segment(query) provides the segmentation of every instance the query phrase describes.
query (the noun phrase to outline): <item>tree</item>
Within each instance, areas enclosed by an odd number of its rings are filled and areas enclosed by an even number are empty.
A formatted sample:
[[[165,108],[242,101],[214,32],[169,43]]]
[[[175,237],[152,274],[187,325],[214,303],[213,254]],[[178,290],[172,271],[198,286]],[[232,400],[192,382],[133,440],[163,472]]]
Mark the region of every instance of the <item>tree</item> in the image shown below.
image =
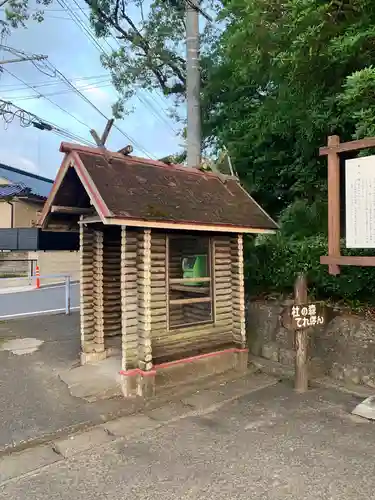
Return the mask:
[[[274,0],[232,0],[226,4],[221,15],[227,26],[216,47],[208,73],[207,84],[204,89],[205,121],[205,133],[214,145],[226,145],[239,173],[254,195],[273,215],[277,215],[295,199],[324,200],[326,195],[326,165],[318,158],[318,148],[326,142],[326,136],[338,132],[345,140],[364,133],[362,124],[367,120],[366,132],[372,129],[375,106],[373,101],[374,71],[369,69],[374,57],[375,17],[375,4],[370,0]]]
[[[115,37],[117,46],[112,52],[103,44],[102,65],[111,72],[114,85],[120,96],[120,100],[114,107],[115,117],[124,113],[124,102],[133,96],[139,88],[153,91],[157,90],[167,97],[172,97],[171,101],[177,105],[184,101],[186,80],[185,43],[185,14],[186,0],[152,0],[149,4],[142,0],[84,0],[90,8],[90,22],[98,38]],[[4,23],[5,28],[24,26],[29,18],[29,0],[4,0],[6,19]],[[214,25],[206,24],[202,30],[201,51],[203,56],[208,53],[216,31]],[[53,0],[37,0],[41,5],[41,9],[32,17],[39,21],[43,20],[43,5],[49,5]],[[207,0],[206,7],[212,12],[221,8],[221,0]]]
[[[0,20],[0,29],[3,35],[5,34],[9,34],[11,28],[25,27],[27,22],[30,18],[38,22],[43,21],[43,7],[50,5],[53,0],[36,0],[36,4],[41,8],[31,14],[29,8],[29,0],[0,0],[0,7],[4,9],[5,15],[5,19]]]

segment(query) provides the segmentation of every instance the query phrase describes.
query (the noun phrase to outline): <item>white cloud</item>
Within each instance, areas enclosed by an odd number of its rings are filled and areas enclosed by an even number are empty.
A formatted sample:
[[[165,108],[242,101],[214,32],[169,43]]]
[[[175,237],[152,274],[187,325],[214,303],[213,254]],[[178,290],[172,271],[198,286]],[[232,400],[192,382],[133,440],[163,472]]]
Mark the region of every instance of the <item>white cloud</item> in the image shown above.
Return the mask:
[[[1,162],[4,164],[32,173],[37,174],[39,173],[39,169],[35,162],[23,156],[19,155],[15,152],[9,151],[2,149],[1,154]]]
[[[101,88],[94,85],[93,86],[87,87],[80,91],[84,94],[88,96],[87,97],[99,104],[111,105],[113,103],[114,99],[113,95],[111,95],[112,93],[102,88]]]

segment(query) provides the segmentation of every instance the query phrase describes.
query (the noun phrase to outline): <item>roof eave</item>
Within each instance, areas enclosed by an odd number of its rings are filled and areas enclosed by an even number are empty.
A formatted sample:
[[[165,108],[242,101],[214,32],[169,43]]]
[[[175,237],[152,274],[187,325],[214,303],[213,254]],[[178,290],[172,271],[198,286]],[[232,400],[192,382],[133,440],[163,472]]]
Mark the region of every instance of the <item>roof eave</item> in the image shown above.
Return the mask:
[[[192,221],[190,222],[159,221],[142,219],[137,219],[117,217],[106,217],[103,223],[107,225],[122,225],[132,227],[139,227],[160,229],[201,231],[235,233],[254,234],[274,234],[277,229],[248,227],[222,224],[204,224]]]

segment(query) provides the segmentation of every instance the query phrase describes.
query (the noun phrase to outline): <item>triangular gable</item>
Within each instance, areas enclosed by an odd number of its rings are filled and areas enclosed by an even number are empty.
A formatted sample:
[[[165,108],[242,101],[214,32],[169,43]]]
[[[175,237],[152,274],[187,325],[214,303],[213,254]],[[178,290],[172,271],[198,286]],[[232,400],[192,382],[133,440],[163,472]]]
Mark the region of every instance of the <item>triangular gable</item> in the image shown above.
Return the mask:
[[[78,155],[73,151],[66,155],[60,167],[50,193],[43,208],[39,222],[39,226],[47,229],[49,216],[58,205],[65,209],[72,208],[77,208],[76,204],[71,204],[64,202],[63,207],[59,198],[69,199],[69,193],[72,187],[67,187],[66,183],[68,176],[73,177],[70,173],[72,168],[76,175],[74,181],[70,180],[70,185],[73,182],[79,183],[87,194],[91,204],[102,222],[104,222],[106,217],[110,217],[113,215],[104,202],[98,190]],[[73,196],[73,192],[70,192],[71,196]]]

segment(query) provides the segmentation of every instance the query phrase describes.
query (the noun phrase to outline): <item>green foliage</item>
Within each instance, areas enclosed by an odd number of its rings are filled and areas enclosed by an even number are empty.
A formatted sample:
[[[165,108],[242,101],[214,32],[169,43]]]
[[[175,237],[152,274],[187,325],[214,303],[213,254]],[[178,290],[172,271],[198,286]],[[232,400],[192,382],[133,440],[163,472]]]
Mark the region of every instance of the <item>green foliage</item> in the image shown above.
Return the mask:
[[[337,133],[345,140],[375,132],[373,49],[375,37],[375,3],[371,0],[307,0],[232,0],[225,3],[221,16],[227,28],[215,47],[208,70],[208,80],[203,92],[205,118],[204,123],[205,136],[215,145],[227,147],[236,168],[244,182],[256,199],[275,217],[295,200],[320,201],[326,199],[326,159],[319,159],[318,148],[326,143],[327,135]]]
[[[283,211],[279,220],[281,227],[281,233],[284,238],[288,238],[300,240],[307,237],[315,236],[319,234],[327,235],[328,216],[327,205],[324,201],[320,202],[315,201],[311,203],[309,203],[304,200],[296,200]]]
[[[35,0],[38,7],[36,11],[30,14],[29,9],[29,0],[6,0],[0,3],[4,7],[5,13],[5,18],[0,21],[0,30],[3,34],[9,34],[11,29],[12,28],[25,27],[27,21],[31,19],[37,22],[42,22],[44,18],[44,13],[43,8],[51,4],[53,0]]]
[[[247,259],[245,269],[246,284],[247,290],[251,296],[283,296],[292,294],[295,279],[300,272],[306,272],[309,284],[309,294],[318,299],[328,299],[349,302],[360,302],[375,305],[375,268],[369,267],[360,268],[342,266],[340,275],[336,277],[328,275],[327,266],[320,265],[320,256],[327,255],[327,242],[326,237],[319,235],[312,236],[299,240],[286,238],[281,233],[266,237],[259,241],[247,241],[246,250]],[[354,251],[341,250],[344,255],[353,255]],[[370,255],[369,251],[354,252],[358,255]]]

